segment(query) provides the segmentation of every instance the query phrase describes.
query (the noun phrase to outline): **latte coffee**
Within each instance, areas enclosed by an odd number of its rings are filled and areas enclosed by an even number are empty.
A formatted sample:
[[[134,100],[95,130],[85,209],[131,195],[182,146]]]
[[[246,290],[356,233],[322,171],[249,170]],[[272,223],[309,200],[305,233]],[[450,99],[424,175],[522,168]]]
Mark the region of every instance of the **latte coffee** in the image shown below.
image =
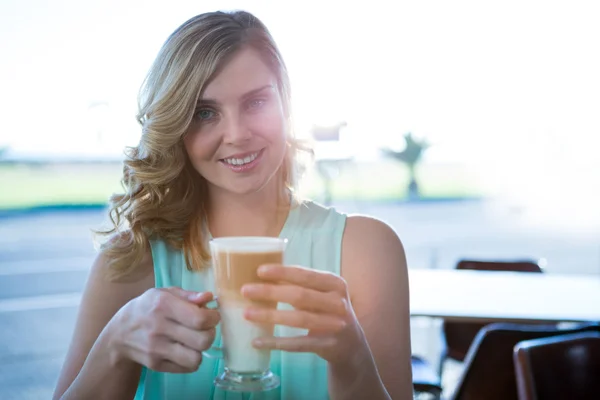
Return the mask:
[[[282,264],[283,260],[286,241],[282,239],[263,237],[230,237],[211,240],[211,249],[218,307],[221,315],[221,330],[225,363],[227,370],[239,374],[261,374],[269,370],[270,356],[270,350],[263,350],[255,349],[252,345],[253,339],[265,336],[272,336],[274,331],[274,324],[260,324],[246,320],[243,315],[246,308],[250,306],[274,309],[278,306],[276,302],[258,302],[245,299],[241,294],[241,289],[245,284],[262,282],[257,273],[257,269],[263,264]]]

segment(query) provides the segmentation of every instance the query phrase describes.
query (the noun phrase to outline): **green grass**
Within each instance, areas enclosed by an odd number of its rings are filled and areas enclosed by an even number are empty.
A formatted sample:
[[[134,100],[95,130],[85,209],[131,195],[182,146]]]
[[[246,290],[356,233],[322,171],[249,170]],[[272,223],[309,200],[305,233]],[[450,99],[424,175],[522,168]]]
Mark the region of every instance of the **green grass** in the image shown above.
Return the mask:
[[[332,187],[333,197],[339,199],[372,200],[404,200],[407,196],[407,188],[409,181],[409,177],[406,167],[396,162],[387,160],[374,163],[355,165],[349,165],[341,170]],[[424,199],[447,198],[460,198],[478,196],[482,193],[464,167],[453,165],[422,165],[417,172],[421,194]],[[324,186],[322,181],[314,172],[307,175],[305,189],[308,194],[314,196],[320,195],[323,191]]]
[[[15,209],[46,205],[56,205],[73,204],[82,205],[106,203],[112,193],[120,190],[120,165],[95,165],[73,164],[71,165],[14,165],[0,165],[0,209]]]
[[[20,209],[38,206],[59,205],[78,205],[105,204],[112,193],[121,191],[120,180],[121,166],[115,163],[108,164],[17,165],[0,165],[0,209]],[[340,200],[401,200],[406,198],[406,188],[408,181],[408,174],[403,166],[392,161],[347,166],[341,170],[334,183],[332,190],[334,198]],[[419,170],[419,178],[423,197],[427,199],[440,198],[456,198],[477,196],[481,194],[479,189],[463,168],[458,166],[445,166],[423,165]],[[319,200],[323,190],[323,182],[313,169],[307,173],[300,192]]]

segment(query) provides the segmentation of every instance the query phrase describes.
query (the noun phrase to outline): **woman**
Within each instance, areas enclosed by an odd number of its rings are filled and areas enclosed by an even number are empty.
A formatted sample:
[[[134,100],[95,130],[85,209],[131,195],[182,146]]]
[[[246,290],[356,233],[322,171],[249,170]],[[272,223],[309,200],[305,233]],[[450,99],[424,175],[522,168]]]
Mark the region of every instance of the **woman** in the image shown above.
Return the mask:
[[[251,14],[214,12],[197,16],[184,23],[166,41],[148,75],[140,99],[139,121],[143,129],[139,145],[129,151],[123,175],[125,194],[112,197],[111,216],[114,228],[104,233],[108,239],[93,266],[82,300],[73,338],[55,393],[54,399],[134,398],[139,399],[246,399],[242,394],[221,392],[211,384],[217,372],[214,361],[201,356],[213,343],[220,314],[204,305],[213,299],[203,273],[211,265],[206,243],[211,236],[283,236],[289,239],[286,255],[294,266],[272,266],[261,272],[265,285],[243,287],[244,297],[288,303],[291,309],[263,312],[247,309],[244,317],[252,321],[274,323],[282,329],[306,328],[308,335],[267,337],[253,344],[264,349],[277,349],[272,356],[282,383],[278,389],[251,395],[255,399],[412,399],[407,268],[402,244],[391,228],[376,219],[345,215],[293,195],[297,153],[303,149],[291,134],[290,96],[287,72],[278,49],[265,26]]]

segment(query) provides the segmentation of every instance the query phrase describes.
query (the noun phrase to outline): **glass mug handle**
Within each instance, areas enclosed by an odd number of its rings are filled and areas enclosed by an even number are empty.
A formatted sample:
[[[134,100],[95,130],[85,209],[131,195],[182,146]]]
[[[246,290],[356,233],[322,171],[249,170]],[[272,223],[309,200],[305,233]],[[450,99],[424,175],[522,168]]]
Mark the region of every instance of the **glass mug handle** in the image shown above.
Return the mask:
[[[210,348],[202,352],[202,355],[210,359],[224,359],[224,351],[223,347],[213,345]],[[218,303],[218,298],[216,297],[205,305],[207,309],[215,310],[219,310]],[[217,332],[220,330],[220,324],[215,328]],[[210,307],[210,305],[214,305],[214,307]]]

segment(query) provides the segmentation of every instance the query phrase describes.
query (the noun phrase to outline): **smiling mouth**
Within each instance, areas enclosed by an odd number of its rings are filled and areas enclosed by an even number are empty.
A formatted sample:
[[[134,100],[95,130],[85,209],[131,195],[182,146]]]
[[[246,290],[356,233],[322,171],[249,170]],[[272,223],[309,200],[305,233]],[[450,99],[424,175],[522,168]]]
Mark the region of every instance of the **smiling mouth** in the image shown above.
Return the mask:
[[[238,158],[236,157],[221,159],[219,161],[225,164],[227,164],[233,166],[243,166],[251,163],[258,158],[264,149],[260,150],[256,152],[247,154],[243,157]]]

